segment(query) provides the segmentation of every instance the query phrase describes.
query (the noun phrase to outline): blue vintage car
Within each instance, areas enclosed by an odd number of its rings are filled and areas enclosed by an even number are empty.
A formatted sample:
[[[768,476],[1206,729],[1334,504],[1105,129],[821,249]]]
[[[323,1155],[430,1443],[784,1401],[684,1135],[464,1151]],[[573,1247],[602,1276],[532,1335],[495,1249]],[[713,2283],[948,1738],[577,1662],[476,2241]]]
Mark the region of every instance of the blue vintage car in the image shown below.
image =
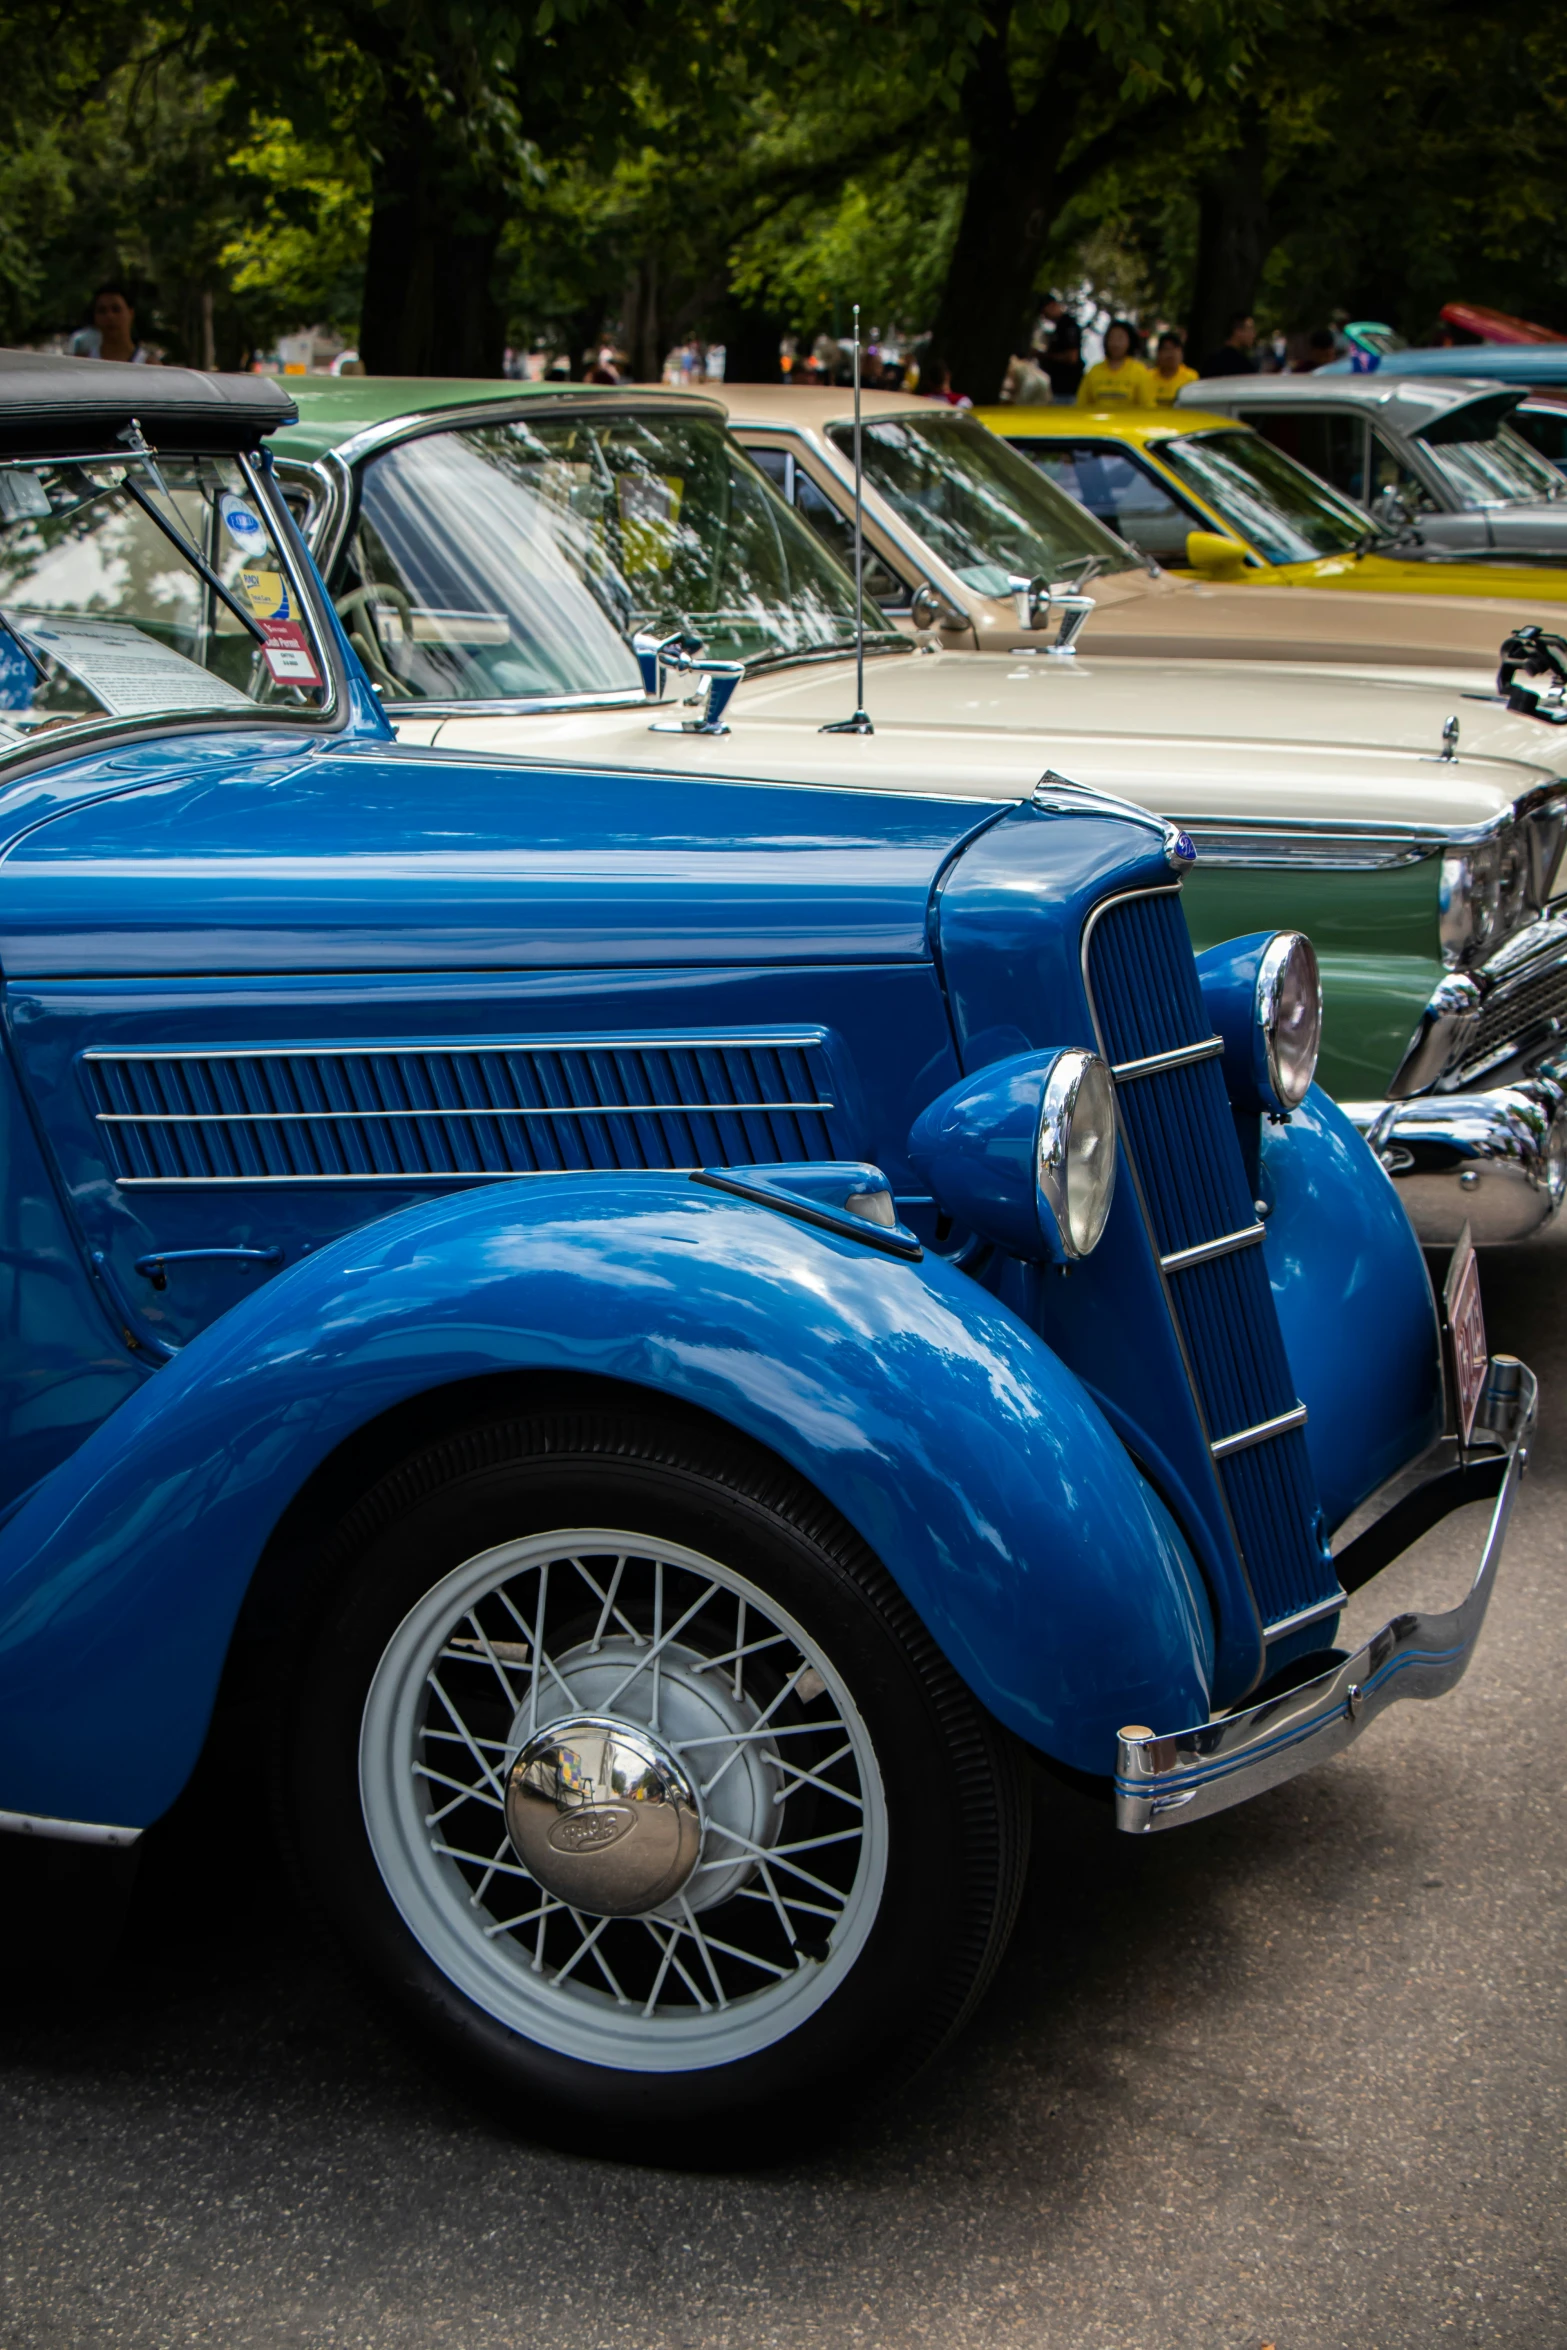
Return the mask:
[[[1331,1756],[1395,1699],[1449,1688],[1478,1638],[1534,1413],[1530,1373],[1484,1350],[1467,1258],[1450,1315],[1456,1437],[1445,1444],[1440,1323],[1419,1250],[1381,1167],[1312,1080],[1320,1010],[1309,944],[1283,933],[1192,956],[1179,899],[1191,844],[1157,820],[1048,777],[1029,804],[508,764],[396,744],[275,488],[263,442],[290,408],[265,381],[0,357],[0,943],[5,1027],[0,1362],[0,1828],[84,1845],[133,1846],[185,1788],[218,1719],[243,1723],[230,1791],[238,1836],[270,1799],[313,1898],[360,1966],[450,2057],[545,2128],[689,2130],[707,2151],[853,2106],[939,2046],[972,2008],[1008,1937],[1025,1859],[1028,1754],[1095,1790],[1132,1834],[1190,1822]],[[1353,1656],[1333,1645],[1344,1598],[1450,1507],[1493,1503],[1472,1595],[1447,1615],[1402,1614]],[[1397,1478],[1397,1498],[1334,1555],[1332,1533]]]

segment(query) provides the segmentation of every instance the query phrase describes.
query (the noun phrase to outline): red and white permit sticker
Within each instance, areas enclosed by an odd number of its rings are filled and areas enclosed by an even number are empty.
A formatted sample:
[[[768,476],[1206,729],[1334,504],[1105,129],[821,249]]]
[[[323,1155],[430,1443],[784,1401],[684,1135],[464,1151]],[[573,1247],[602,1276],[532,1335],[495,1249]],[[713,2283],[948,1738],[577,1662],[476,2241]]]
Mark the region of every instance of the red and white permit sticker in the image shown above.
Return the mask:
[[[293,618],[271,617],[258,620],[264,634],[263,656],[274,680],[280,683],[319,686],[322,681],[308,637],[301,623]]]
[[[1488,1370],[1489,1360],[1477,1260],[1467,1222],[1455,1247],[1444,1282],[1443,1302],[1450,1343],[1459,1434],[1465,1446],[1470,1442]]]

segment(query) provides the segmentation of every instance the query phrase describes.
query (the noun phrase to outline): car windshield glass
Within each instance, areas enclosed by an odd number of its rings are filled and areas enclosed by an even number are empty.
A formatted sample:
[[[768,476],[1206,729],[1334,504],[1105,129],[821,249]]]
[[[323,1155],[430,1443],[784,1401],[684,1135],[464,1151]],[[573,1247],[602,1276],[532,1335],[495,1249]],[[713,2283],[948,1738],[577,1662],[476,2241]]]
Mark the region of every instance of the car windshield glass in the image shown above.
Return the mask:
[[[957,412],[933,410],[930,414],[872,420],[861,428],[865,477],[959,580],[978,596],[1005,597],[1017,582],[1066,580],[1092,557],[1097,572],[1115,572],[1135,567],[1137,559],[1126,546],[1044,478],[1032,464],[975,419]],[[853,426],[833,425],[830,437],[852,462]]]
[[[1466,439],[1420,435],[1420,444],[1429,462],[1436,468],[1455,503],[1462,507],[1535,502],[1563,495],[1563,484],[1555,469],[1511,429],[1505,427],[1489,437]]]
[[[327,673],[288,558],[279,548],[265,502],[234,460],[159,456],[156,465],[117,458],[0,463],[0,755],[37,736],[110,720],[238,712],[263,706],[269,717],[315,713],[328,699]]]
[[[854,582],[780,500],[716,421],[689,414],[617,413],[509,420],[424,434],[375,457],[365,469],[350,579],[336,600],[356,646],[387,697],[461,701],[590,695],[640,687],[630,635],[695,632],[711,657],[756,662],[850,648],[854,638]],[[906,642],[867,604],[867,643],[904,650]]]
[[[1257,433],[1239,428],[1166,438],[1158,451],[1171,468],[1214,508],[1234,532],[1255,546],[1269,562],[1282,564],[1355,551],[1368,529],[1366,514],[1328,488]]]

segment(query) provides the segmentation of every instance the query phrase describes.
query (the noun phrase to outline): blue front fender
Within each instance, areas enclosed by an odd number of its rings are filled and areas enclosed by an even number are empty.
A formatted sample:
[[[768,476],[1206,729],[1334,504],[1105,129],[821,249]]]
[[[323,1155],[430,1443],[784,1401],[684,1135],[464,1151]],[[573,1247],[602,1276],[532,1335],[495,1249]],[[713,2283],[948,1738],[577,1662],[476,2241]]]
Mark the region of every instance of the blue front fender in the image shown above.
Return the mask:
[[[466,1193],[371,1224],[287,1272],[213,1326],[110,1417],[0,1531],[0,1809],[137,1826],[155,1819],[184,1785],[201,1746],[239,1606],[272,1529],[312,1471],[359,1428],[418,1394],[472,1377],[548,1368],[635,1383],[702,1407],[785,1457],[875,1550],[958,1671],[1002,1723],[1066,1764],[1105,1773],[1121,1723],[1204,1718],[1213,1634],[1199,1579],[1176,1527],[1072,1375],[1008,1310],[939,1261],[910,1264],[676,1177],[582,1177]]]

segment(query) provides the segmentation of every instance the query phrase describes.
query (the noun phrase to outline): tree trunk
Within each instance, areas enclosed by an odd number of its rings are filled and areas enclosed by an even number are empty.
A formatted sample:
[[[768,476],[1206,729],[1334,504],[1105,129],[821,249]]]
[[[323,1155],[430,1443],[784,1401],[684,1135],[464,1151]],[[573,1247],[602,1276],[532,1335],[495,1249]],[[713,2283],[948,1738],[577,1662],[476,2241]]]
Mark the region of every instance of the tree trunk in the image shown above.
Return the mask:
[[[930,351],[951,369],[952,388],[980,404],[997,399],[1009,361],[1024,337],[1036,272],[1059,206],[1054,187],[1069,126],[1068,109],[1049,109],[1038,102],[1021,118],[1014,102],[1006,51],[1006,11],[981,42],[961,97],[969,148],[969,172],[959,227],[930,339]]]
[[[1266,136],[1260,117],[1252,108],[1243,127],[1242,144],[1228,152],[1200,182],[1197,257],[1187,330],[1187,351],[1192,364],[1200,365],[1225,340],[1234,315],[1252,310],[1269,248],[1269,209],[1265,190]]]
[[[493,288],[495,260],[504,220],[504,199],[498,188],[476,187],[453,159],[446,157],[423,115],[412,109],[388,122],[372,180],[372,202],[359,347],[369,375],[499,376],[504,352],[504,319]]]

